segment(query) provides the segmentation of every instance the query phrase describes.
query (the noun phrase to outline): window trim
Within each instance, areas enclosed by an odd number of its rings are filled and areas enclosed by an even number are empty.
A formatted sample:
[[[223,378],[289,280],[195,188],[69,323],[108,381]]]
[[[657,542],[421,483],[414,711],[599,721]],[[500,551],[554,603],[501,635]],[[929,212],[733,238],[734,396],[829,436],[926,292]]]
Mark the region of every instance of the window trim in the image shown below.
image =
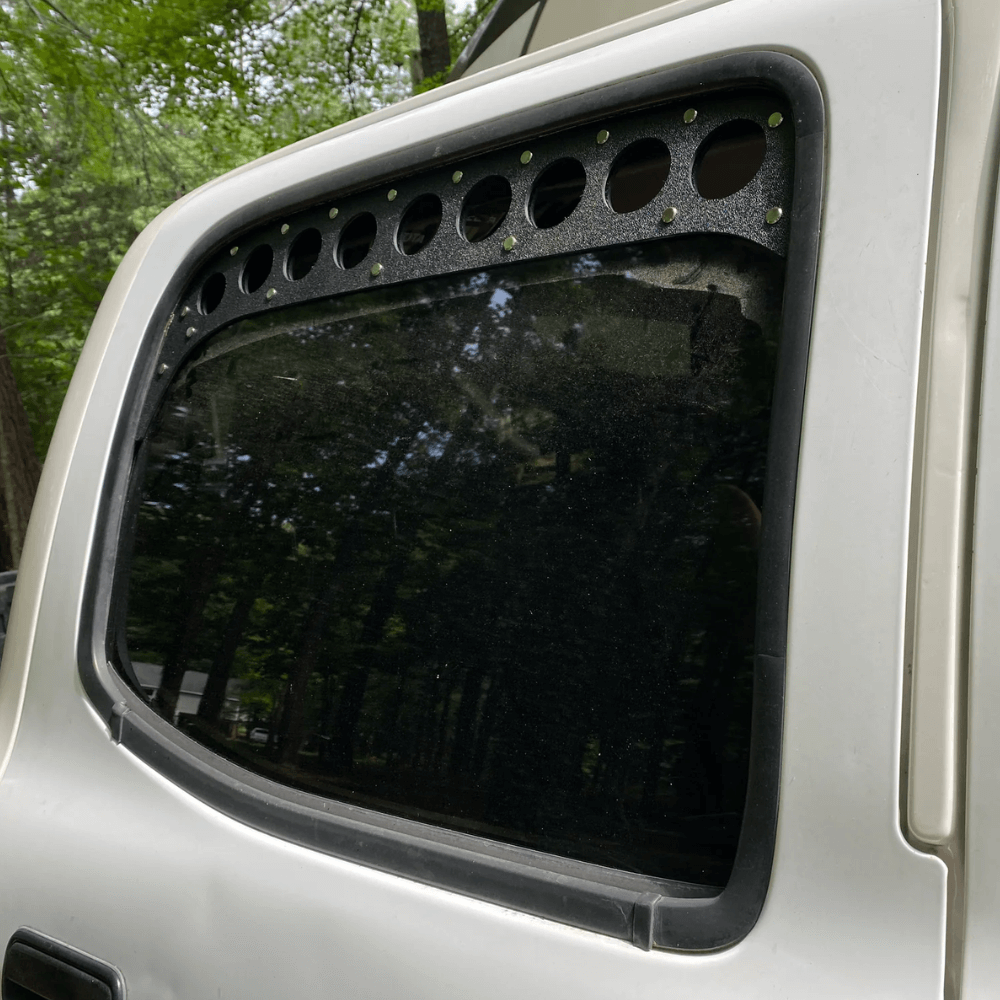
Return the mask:
[[[781,91],[791,105],[795,126],[794,187],[780,349],[773,401],[759,574],[752,740],[746,809],[732,876],[721,894],[702,887],[635,876],[447,830],[299,792],[232,765],[164,722],[108,668],[113,621],[111,599],[120,552],[124,510],[138,441],[145,434],[147,392],[155,380],[161,342],[177,301],[221,241],[205,236],[167,284],[146,331],[113,442],[85,585],[77,663],[85,690],[117,742],[172,781],[220,812],[263,832],[306,847],[438,887],[625,940],[639,947],[709,952],[732,944],[749,934],[762,909],[770,879],[777,822],[792,520],[822,206],[825,115],[820,86],[806,65],[783,53],[750,51],[670,69],[524,111],[455,135],[419,143],[384,159],[382,174],[373,177],[367,164],[345,170],[338,198],[408,174],[555,130],[681,98],[734,87],[762,85]],[[246,217],[233,220],[233,233],[263,220],[248,205]],[[330,197],[325,189],[297,207]],[[296,206],[270,206],[270,218]]]

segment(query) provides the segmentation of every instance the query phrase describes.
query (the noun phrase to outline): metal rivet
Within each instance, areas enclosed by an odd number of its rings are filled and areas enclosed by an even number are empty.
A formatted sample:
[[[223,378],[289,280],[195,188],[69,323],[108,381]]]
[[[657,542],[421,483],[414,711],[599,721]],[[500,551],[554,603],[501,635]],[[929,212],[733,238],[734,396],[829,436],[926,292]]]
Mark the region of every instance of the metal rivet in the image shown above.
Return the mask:
[[[391,202],[396,199],[398,193],[396,189],[390,189],[387,194],[387,200]]]
[[[334,219],[338,216],[339,212],[338,208],[335,207],[330,209],[328,214],[330,219]]]
[[[265,294],[265,298],[268,300],[272,299],[276,294],[276,289],[270,287]]]
[[[229,250],[231,256],[235,256],[238,252],[239,248],[238,246],[234,246]]]
[[[169,370],[169,366],[165,363],[161,363],[158,367],[157,372],[158,375],[163,375]]]
[[[188,316],[191,310],[189,306],[184,306],[179,314],[182,318]]]
[[[597,133],[596,140],[597,144],[602,144],[606,143],[610,136],[610,133],[606,130],[602,130]]]
[[[774,128],[782,124],[783,120],[783,115],[779,112],[774,112],[769,116],[768,121],[769,127]]]
[[[684,124],[691,124],[696,120],[698,113],[696,109],[690,108],[684,112],[683,118]]]
[[[463,178],[464,174],[461,170],[456,170],[452,176],[452,183],[456,184],[460,183]]]
[[[520,156],[520,162],[526,166],[532,159],[533,155],[531,151],[525,150]]]
[[[373,277],[377,277],[382,273],[383,269],[383,265],[380,263],[376,263],[372,265],[370,272]]]
[[[187,338],[191,338],[196,332],[196,328],[193,326],[187,328],[185,335]]]
[[[282,225],[280,231],[282,235],[286,234],[290,228],[288,223]]]
[[[769,210],[766,215],[766,222],[772,225],[778,222],[781,218],[783,214],[781,207],[774,207]]]
[[[671,223],[676,218],[678,211],[676,207],[671,206],[664,210],[661,217],[661,221],[666,224]]]
[[[516,236],[508,235],[504,240],[502,245],[504,250],[509,252],[516,246],[517,242]]]

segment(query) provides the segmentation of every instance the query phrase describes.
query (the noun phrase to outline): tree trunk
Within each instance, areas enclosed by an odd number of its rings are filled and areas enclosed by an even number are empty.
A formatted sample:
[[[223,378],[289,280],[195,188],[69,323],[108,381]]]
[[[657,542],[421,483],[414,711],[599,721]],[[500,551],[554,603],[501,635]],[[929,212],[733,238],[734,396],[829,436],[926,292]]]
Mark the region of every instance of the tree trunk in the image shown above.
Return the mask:
[[[23,548],[25,533],[41,470],[40,463],[34,449],[30,425],[14,376],[4,335],[0,331],[0,527],[2,534],[0,541],[0,561],[5,569],[17,569]]]
[[[181,625],[175,632],[171,649],[166,658],[156,701],[159,714],[170,722],[176,724],[177,707],[185,673],[196,648],[204,622],[204,612],[223,562],[223,554],[219,548],[198,551],[188,566],[184,583],[184,593],[187,598],[187,612]]]
[[[387,622],[395,609],[397,592],[407,565],[408,550],[401,547],[392,558],[381,579],[376,585],[369,610],[364,620],[361,636],[356,649],[356,662],[346,680],[333,727],[332,754],[336,766],[343,771],[350,771],[353,766],[354,740],[361,715],[370,674],[377,663],[377,647]]]
[[[223,715],[230,673],[252,610],[257,594],[256,587],[239,596],[231,612],[212,663],[197,713],[198,717],[212,725],[219,725]]]
[[[420,70],[423,79],[445,73],[451,64],[449,39],[444,4],[444,0],[416,0],[418,29],[420,44]]]

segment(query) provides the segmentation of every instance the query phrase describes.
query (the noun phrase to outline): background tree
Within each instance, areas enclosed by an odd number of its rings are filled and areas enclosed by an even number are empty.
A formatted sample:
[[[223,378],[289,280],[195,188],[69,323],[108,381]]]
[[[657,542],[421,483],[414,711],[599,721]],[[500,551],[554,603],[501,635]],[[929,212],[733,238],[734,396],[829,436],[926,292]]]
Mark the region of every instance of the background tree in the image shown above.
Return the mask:
[[[421,85],[422,89],[426,89],[442,81],[451,63],[451,58],[444,0],[415,0],[420,48],[419,52]]]
[[[415,87],[409,70],[410,52],[427,42],[430,73],[419,75],[418,90],[441,83],[452,60],[495,2],[482,0],[457,12],[446,0],[148,0],[109,4],[101,0],[0,0],[0,565],[16,568],[38,475],[73,368],[105,288],[133,239],[166,205],[201,183],[260,155],[409,95]]]

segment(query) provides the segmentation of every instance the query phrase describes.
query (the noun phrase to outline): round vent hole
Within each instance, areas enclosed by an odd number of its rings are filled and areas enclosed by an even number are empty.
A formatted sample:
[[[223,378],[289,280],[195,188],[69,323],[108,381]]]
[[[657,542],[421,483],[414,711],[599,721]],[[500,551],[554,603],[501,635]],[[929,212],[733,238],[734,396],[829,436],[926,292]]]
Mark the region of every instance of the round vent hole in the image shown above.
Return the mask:
[[[606,187],[606,196],[609,204],[616,213],[622,214],[635,211],[649,204],[661,191],[669,173],[671,162],[669,149],[661,140],[648,138],[632,143],[619,153],[610,170]]]
[[[310,272],[318,259],[322,246],[322,238],[318,229],[310,228],[297,235],[290,248],[286,265],[286,275],[292,280],[300,280]]]
[[[533,187],[529,204],[529,215],[532,222],[539,229],[552,228],[567,219],[579,204],[586,184],[586,171],[580,162],[571,158],[564,158],[553,163],[540,174]]]
[[[414,200],[404,212],[397,234],[397,247],[405,255],[413,255],[424,249],[436,234],[442,219],[442,206],[439,198],[432,194],[425,194]]]
[[[350,220],[341,232],[337,248],[337,261],[340,266],[346,269],[354,268],[363,261],[371,249],[377,233],[377,223],[373,214],[364,212]]]
[[[694,166],[694,179],[698,192],[706,199],[720,199],[736,193],[747,185],[759,171],[766,155],[766,139],[763,129],[755,123],[747,120],[735,120],[718,127],[705,138],[698,150]]]
[[[199,310],[206,315],[211,314],[220,304],[224,296],[226,285],[226,279],[222,273],[216,272],[209,277],[203,285],[199,299]]]
[[[263,285],[270,273],[273,265],[273,251],[270,245],[263,244],[256,247],[249,256],[244,266],[240,280],[240,285],[243,292],[249,294],[253,293]]]
[[[507,180],[499,176],[491,176],[480,181],[472,187],[464,201],[460,217],[460,230],[463,237],[470,243],[480,242],[490,236],[503,222],[509,212],[512,196],[511,187]]]

